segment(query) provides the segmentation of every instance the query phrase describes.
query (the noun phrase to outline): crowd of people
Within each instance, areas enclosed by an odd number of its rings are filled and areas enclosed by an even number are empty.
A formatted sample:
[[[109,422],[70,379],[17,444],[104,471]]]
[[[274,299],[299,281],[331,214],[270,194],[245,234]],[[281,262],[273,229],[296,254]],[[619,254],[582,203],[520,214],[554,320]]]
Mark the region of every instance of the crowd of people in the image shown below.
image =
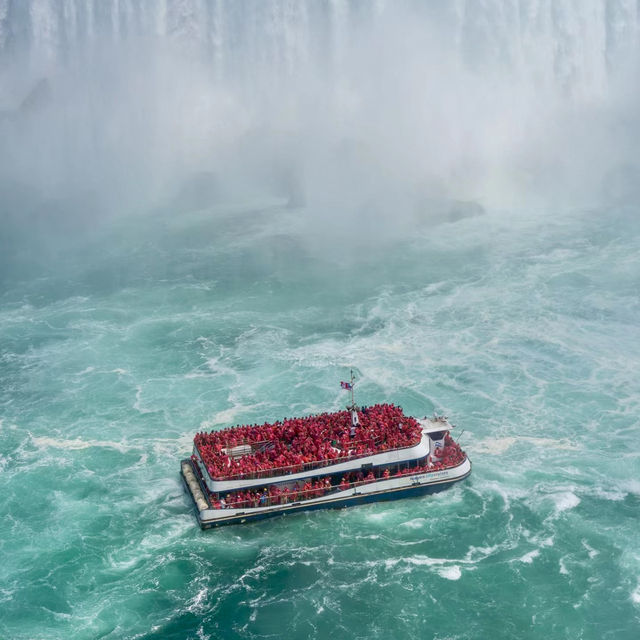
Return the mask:
[[[448,432],[445,435],[444,443],[445,445],[441,453],[441,460],[437,464],[441,465],[441,468],[446,468],[458,465],[464,460],[465,454],[462,450],[459,444],[455,442]]]
[[[211,504],[213,509],[232,508],[236,509],[266,506],[283,505],[308,499],[321,497],[332,491],[343,491],[359,485],[386,479],[392,477],[389,468],[370,470],[365,476],[361,471],[345,473],[338,484],[335,476],[333,482],[331,477],[320,478],[289,486],[283,486],[271,485],[261,490],[234,491],[223,495],[211,494]],[[464,459],[465,455],[458,444],[447,434],[444,448],[440,451],[442,458],[438,461],[428,461],[422,465],[410,466],[398,470],[392,475],[399,476],[431,472],[442,470],[460,464]]]
[[[300,418],[286,418],[282,421],[257,425],[239,426],[217,431],[197,433],[194,439],[199,455],[211,478],[219,480],[269,476],[276,468],[282,473],[294,473],[338,461],[415,445],[421,440],[421,427],[415,419],[404,415],[402,409],[392,404],[379,404],[357,410],[357,424],[353,423],[350,411],[327,413]]]
[[[309,480],[303,484],[297,483],[291,488],[287,487],[281,488],[275,485],[271,485],[261,491],[257,490],[239,491],[228,493],[223,497],[211,499],[213,508],[242,508],[285,504],[302,500],[323,496],[334,488],[329,477],[313,481]]]

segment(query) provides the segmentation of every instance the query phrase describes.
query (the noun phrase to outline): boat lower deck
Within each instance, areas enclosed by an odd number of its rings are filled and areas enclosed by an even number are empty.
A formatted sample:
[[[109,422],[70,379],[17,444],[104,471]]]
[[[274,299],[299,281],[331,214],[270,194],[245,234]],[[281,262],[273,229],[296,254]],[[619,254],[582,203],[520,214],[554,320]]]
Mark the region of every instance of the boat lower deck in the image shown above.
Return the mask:
[[[232,508],[212,509],[203,498],[201,487],[193,482],[193,469],[191,460],[183,460],[182,465],[182,476],[186,489],[194,503],[201,528],[206,529],[224,525],[243,523],[291,513],[320,509],[339,508],[381,501],[385,501],[434,493],[466,478],[471,473],[471,463],[466,457],[459,465],[442,470],[398,476],[380,479],[374,482],[366,483],[344,490],[337,490],[320,497],[284,504],[237,509]]]

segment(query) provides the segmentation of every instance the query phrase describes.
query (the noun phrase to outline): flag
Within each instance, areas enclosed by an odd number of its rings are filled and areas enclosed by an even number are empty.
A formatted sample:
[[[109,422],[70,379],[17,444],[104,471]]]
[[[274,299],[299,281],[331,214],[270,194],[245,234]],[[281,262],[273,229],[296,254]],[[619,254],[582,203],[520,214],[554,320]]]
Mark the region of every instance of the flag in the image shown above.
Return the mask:
[[[342,389],[345,389],[350,390],[353,388],[351,383],[342,381],[341,384]]]

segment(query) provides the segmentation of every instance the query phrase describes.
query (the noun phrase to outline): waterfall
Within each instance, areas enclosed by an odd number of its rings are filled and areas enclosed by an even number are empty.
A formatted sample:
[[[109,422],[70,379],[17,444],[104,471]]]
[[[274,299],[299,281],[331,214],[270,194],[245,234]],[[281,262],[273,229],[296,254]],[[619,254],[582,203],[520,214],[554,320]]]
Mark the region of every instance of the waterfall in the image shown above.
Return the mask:
[[[455,42],[464,65],[477,70],[508,68],[514,76],[533,76],[541,84],[553,82],[566,89],[593,96],[603,92],[612,73],[638,54],[639,25],[637,0],[532,0],[524,3],[519,0],[467,0],[424,2],[352,2],[341,0],[0,0],[0,57],[27,54],[34,65],[56,64],[83,55],[97,38],[114,42],[135,38],[168,39],[210,66],[216,77],[258,69],[291,76],[318,68],[321,58],[331,73],[338,73],[350,47],[368,33],[382,33],[391,14],[403,13],[424,26],[426,38],[435,27],[443,41]]]
[[[377,0],[373,2],[335,0],[0,0],[0,111],[15,111],[43,77],[51,80],[50,111],[35,117],[23,129],[6,128],[4,174],[45,175],[49,186],[74,180],[98,185],[110,177],[116,185],[110,192],[128,192],[121,183],[167,185],[169,176],[197,171],[251,173],[281,184],[305,173],[306,191],[340,199],[353,192],[354,202],[383,202],[380,189],[395,193],[425,189],[427,184],[449,193],[478,199],[528,192],[588,192],[613,169],[633,176],[638,135],[639,0]]]

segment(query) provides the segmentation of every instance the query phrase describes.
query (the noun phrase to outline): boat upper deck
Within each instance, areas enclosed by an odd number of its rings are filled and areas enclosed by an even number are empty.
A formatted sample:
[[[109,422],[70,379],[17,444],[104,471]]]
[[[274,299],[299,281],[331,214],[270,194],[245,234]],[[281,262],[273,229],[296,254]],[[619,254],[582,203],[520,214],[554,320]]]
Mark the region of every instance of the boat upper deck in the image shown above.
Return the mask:
[[[401,408],[391,404],[379,404],[357,410],[358,424],[354,425],[350,411],[326,413],[299,418],[286,418],[282,421],[257,425],[238,426],[208,433],[197,433],[194,439],[194,445],[212,480],[230,480],[247,478],[270,477],[275,471],[279,474],[295,473],[317,466],[324,466],[397,449],[416,446],[421,441],[422,427],[415,418],[405,416]]]

